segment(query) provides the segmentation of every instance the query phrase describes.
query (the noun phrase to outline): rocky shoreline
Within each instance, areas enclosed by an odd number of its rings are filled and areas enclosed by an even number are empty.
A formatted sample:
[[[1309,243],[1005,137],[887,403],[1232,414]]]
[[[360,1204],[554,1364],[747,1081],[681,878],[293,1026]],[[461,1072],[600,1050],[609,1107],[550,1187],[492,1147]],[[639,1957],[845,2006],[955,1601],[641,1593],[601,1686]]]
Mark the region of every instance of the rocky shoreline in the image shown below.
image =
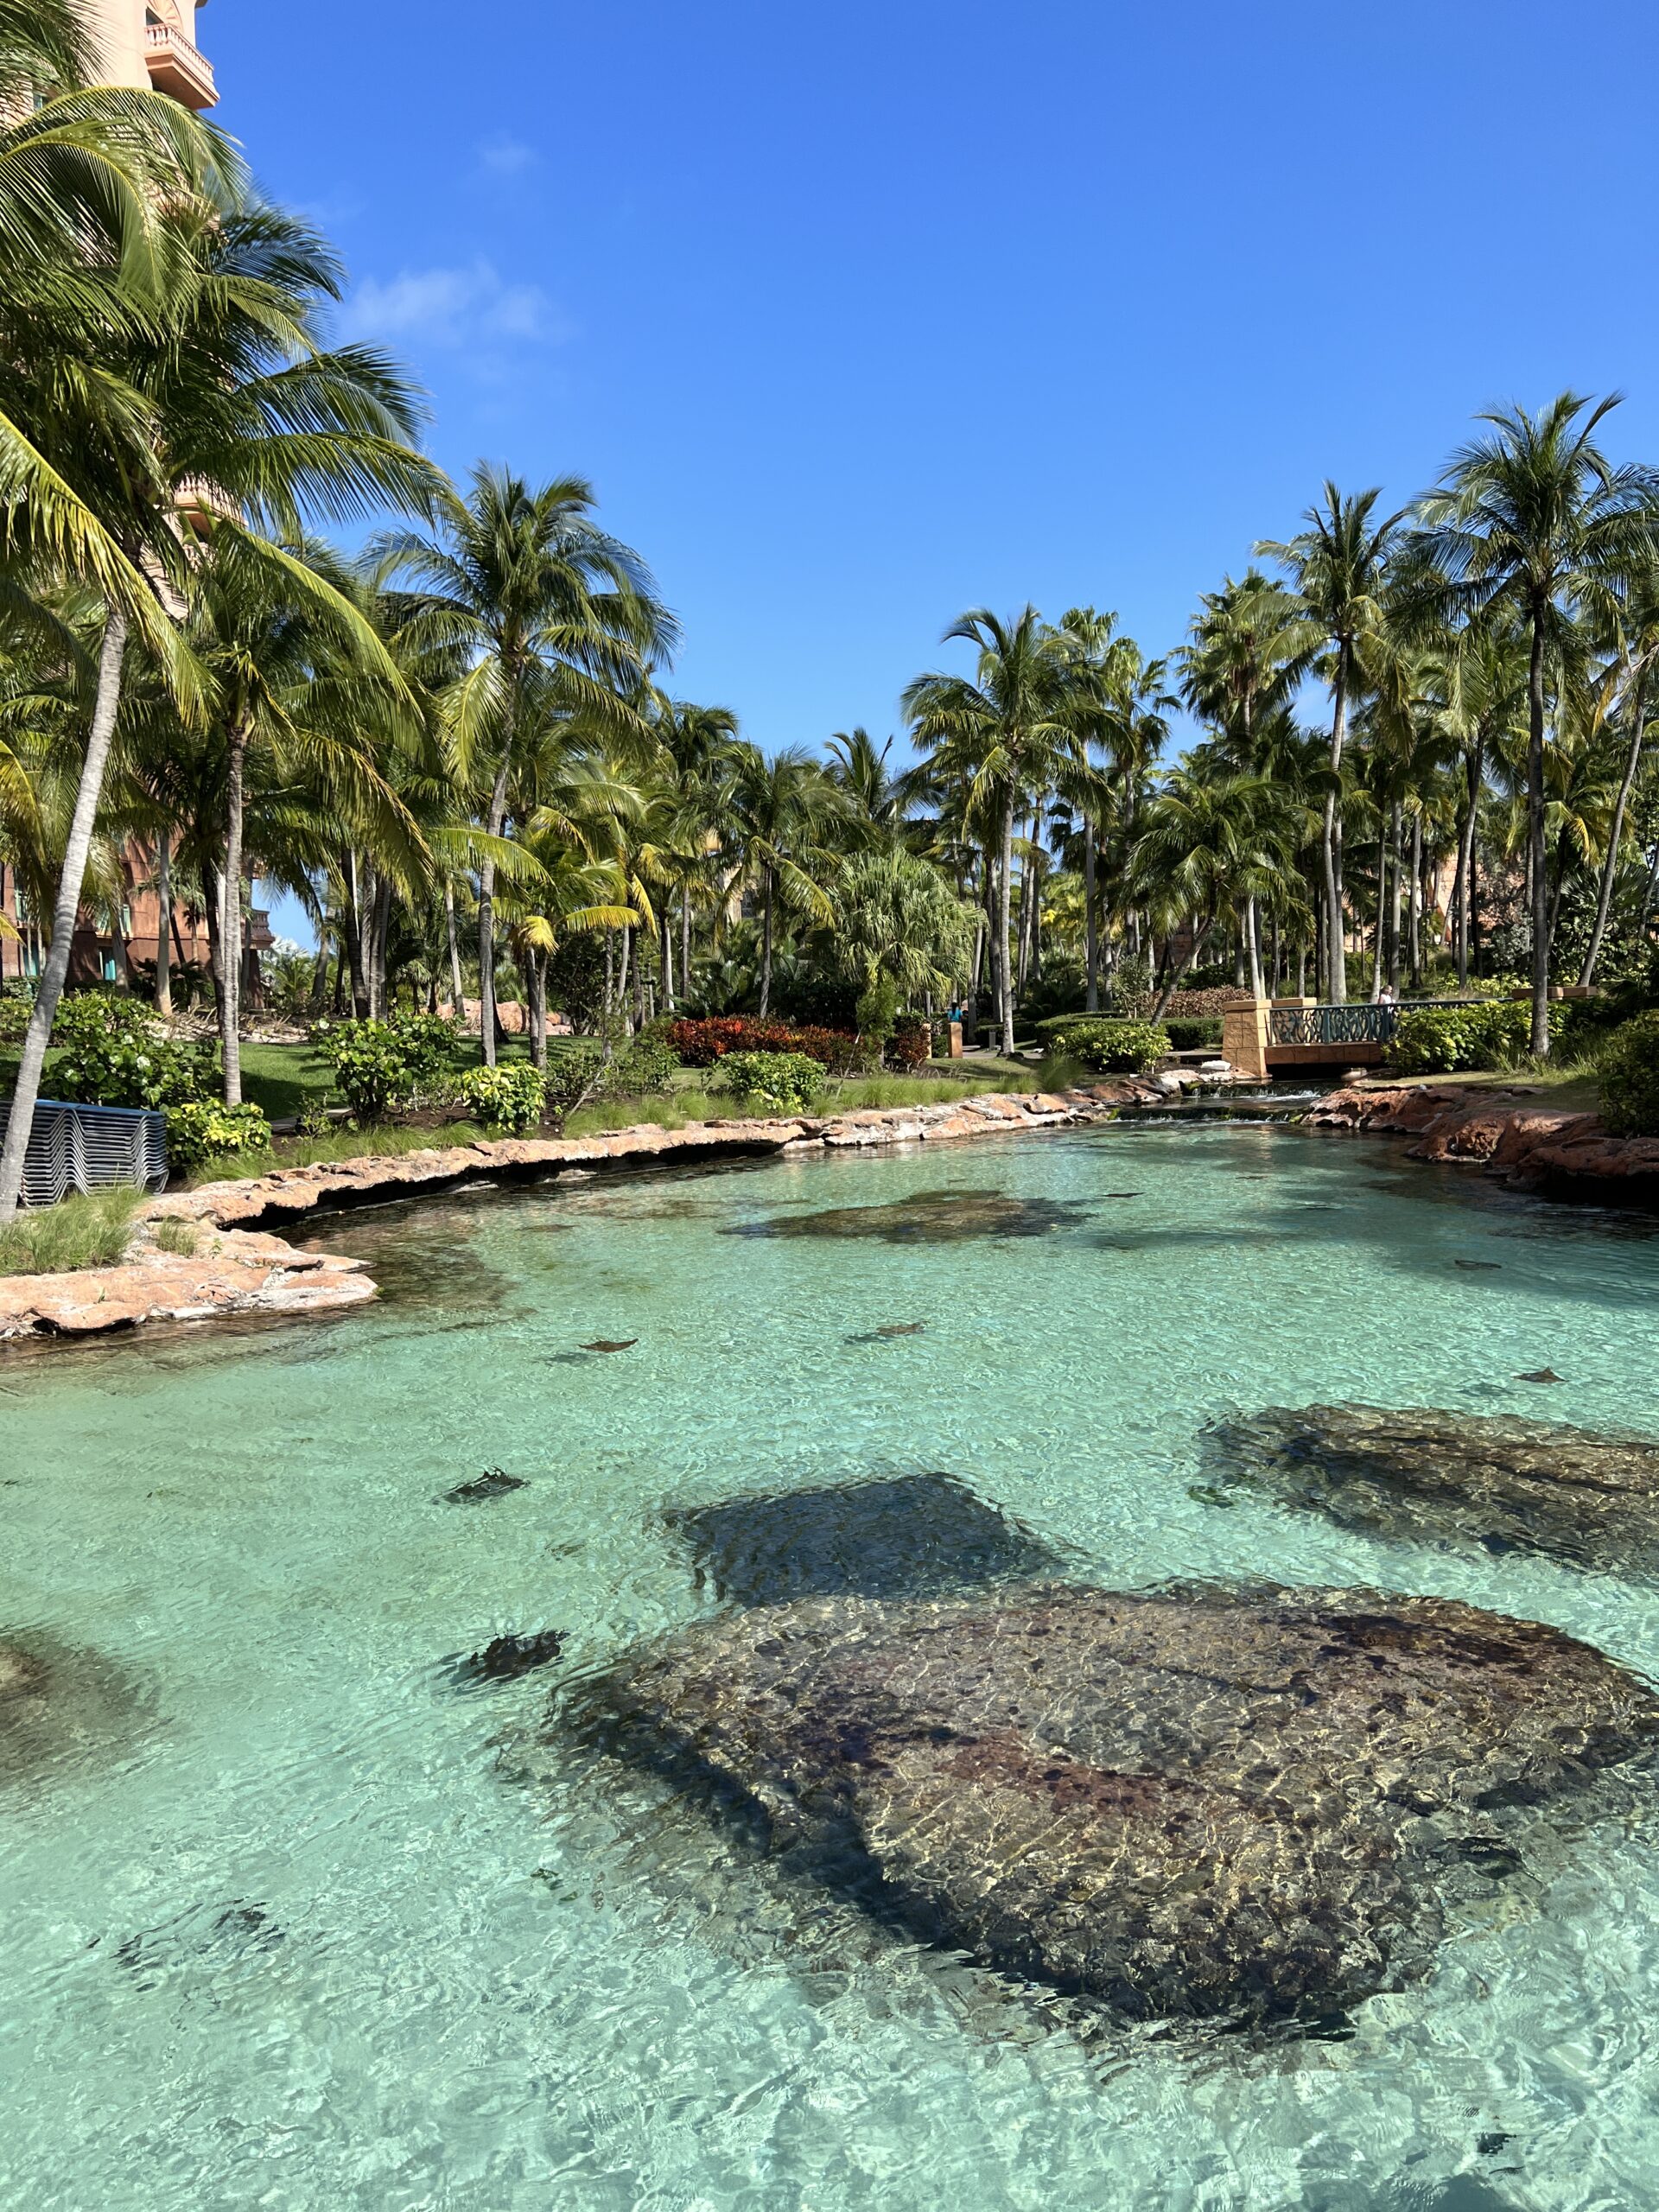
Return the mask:
[[[249,1313],[284,1313],[349,1306],[375,1297],[376,1287],[357,1260],[294,1247],[270,1230],[353,1207],[462,1188],[474,1182],[538,1181],[575,1168],[590,1171],[976,1138],[1107,1119],[1122,1105],[1160,1096],[1141,1084],[1109,1081],[1067,1094],[986,1094],[935,1105],[782,1119],[720,1119],[671,1131],[649,1124],[586,1138],[506,1139],[276,1171],[262,1178],[210,1184],[152,1199],[142,1211],[133,1243],[120,1266],[60,1274],[0,1278],[0,1339],[96,1336],[153,1321],[198,1321]],[[185,1224],[197,1234],[194,1255],[164,1249],[156,1242],[158,1224]]]
[[[1320,1101],[1304,1116],[1305,1126],[1325,1129],[1405,1135],[1414,1139],[1406,1156],[1421,1160],[1471,1165],[1510,1185],[1546,1195],[1629,1206],[1659,1208],[1659,1138],[1614,1138],[1595,1114],[1562,1111],[1526,1103],[1537,1095],[1522,1084],[1502,1090],[1459,1085],[1365,1084],[1338,1090]]]
[[[273,1230],[357,1206],[448,1192],[477,1182],[537,1182],[571,1170],[599,1171],[975,1139],[1111,1121],[1126,1109],[1170,1107],[1172,1092],[1159,1078],[1119,1077],[1057,1093],[986,1094],[928,1105],[789,1118],[717,1119],[674,1130],[645,1124],[593,1137],[505,1139],[279,1170],[261,1178],[210,1184],[152,1199],[142,1211],[132,1245],[120,1266],[65,1274],[0,1278],[0,1339],[100,1335],[151,1321],[199,1321],[235,1314],[309,1312],[348,1306],[374,1298],[377,1287],[357,1260],[291,1246]],[[1524,1085],[1508,1090],[1413,1084],[1356,1086],[1332,1092],[1302,1116],[1304,1127],[1412,1136],[1409,1158],[1474,1165],[1515,1185],[1554,1195],[1659,1209],[1659,1139],[1612,1139],[1595,1116],[1530,1106]],[[194,1254],[162,1249],[156,1232],[164,1221],[187,1224],[197,1232]]]

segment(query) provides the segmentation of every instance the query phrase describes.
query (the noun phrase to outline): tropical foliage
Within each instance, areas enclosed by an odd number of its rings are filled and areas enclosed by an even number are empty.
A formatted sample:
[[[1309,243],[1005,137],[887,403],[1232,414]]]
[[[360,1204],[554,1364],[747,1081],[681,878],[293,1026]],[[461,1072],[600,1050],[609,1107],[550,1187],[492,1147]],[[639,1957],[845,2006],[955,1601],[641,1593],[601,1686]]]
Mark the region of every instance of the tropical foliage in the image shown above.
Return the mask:
[[[914,1064],[947,1009],[1007,1053],[1063,1014],[1131,1020],[1086,1038],[1100,1065],[1139,1064],[1227,989],[1330,997],[1524,989],[1524,1037],[1406,1027],[1402,1058],[1548,1052],[1553,983],[1610,982],[1651,995],[1659,920],[1659,765],[1651,737],[1659,639],[1659,477],[1610,453],[1613,398],[1493,413],[1413,505],[1327,482],[1294,528],[1203,595],[1179,649],[1147,653],[1100,607],[968,609],[945,628],[941,661],[904,690],[905,744],[855,728],[811,747],[755,743],[729,707],[673,696],[677,624],[646,561],[603,526],[594,487],[575,474],[538,484],[490,462],[454,485],[422,454],[419,401],[396,362],[329,334],[344,272],[312,227],[259,198],[225,142],[163,97],[88,87],[78,17],[64,0],[0,9],[0,933],[33,998],[0,998],[0,1036],[21,1048],[0,1188],[6,1220],[49,1046],[56,1087],[186,1108],[215,1096],[237,1128],[250,992],[317,1031],[342,1098],[359,1116],[455,1100],[501,1127],[660,1084],[675,1065],[804,1058],[821,1071],[884,1052]],[[255,880],[300,899],[316,941],[261,973],[249,950]],[[77,938],[108,947],[123,1007],[147,1000],[153,1022],[63,1001]],[[167,1033],[193,1015],[218,1031],[211,1056]],[[127,911],[139,897],[167,919],[141,946]],[[187,957],[181,918],[206,933],[207,969]]]

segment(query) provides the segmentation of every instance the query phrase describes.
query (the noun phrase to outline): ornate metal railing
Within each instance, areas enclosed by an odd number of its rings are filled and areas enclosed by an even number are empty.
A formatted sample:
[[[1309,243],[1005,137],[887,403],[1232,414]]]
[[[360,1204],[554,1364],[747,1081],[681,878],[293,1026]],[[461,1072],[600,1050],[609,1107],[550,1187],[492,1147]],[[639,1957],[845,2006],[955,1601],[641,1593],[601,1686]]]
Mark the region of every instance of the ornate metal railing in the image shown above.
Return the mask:
[[[1399,1005],[1364,1002],[1275,1007],[1269,1011],[1269,1041],[1274,1045],[1313,1046],[1390,1042],[1395,1035],[1401,1010]]]
[[[166,1184],[168,1171],[163,1118],[158,1112],[92,1107],[41,1099],[37,1104],[25,1159],[23,1201],[32,1208],[56,1204],[70,1192],[121,1185],[160,1189]],[[10,1101],[0,1101],[0,1138],[3,1135],[10,1113]]]

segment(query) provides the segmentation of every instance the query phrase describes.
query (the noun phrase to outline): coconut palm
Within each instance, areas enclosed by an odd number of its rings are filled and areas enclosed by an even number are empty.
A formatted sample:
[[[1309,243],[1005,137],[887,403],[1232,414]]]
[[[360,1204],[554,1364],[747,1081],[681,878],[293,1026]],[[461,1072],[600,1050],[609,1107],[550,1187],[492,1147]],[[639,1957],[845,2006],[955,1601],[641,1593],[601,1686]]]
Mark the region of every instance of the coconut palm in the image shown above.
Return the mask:
[[[406,636],[412,648],[452,652],[467,664],[443,696],[442,708],[459,776],[488,791],[485,824],[489,840],[499,841],[506,827],[517,753],[537,724],[580,722],[603,736],[648,747],[649,728],[633,697],[653,660],[666,658],[678,634],[643,561],[594,521],[594,493],[584,479],[566,475],[536,488],[506,470],[479,463],[464,497],[452,492],[439,499],[435,532],[389,534],[378,541],[378,577],[404,592]],[[496,1061],[494,907],[497,862],[486,849],[479,869],[478,913],[481,1040],[486,1065]]]
[[[1357,686],[1367,673],[1368,649],[1382,626],[1387,566],[1402,514],[1375,519],[1380,488],[1345,496],[1328,480],[1319,501],[1305,512],[1306,530],[1287,542],[1262,541],[1255,553],[1279,561],[1287,573],[1307,622],[1317,626],[1327,645],[1332,714],[1329,764],[1332,777],[1325,793],[1321,839],[1329,997],[1336,1004],[1345,1000],[1345,925],[1342,880],[1342,830],[1339,785],[1350,709]]]
[[[418,414],[410,390],[385,357],[371,347],[325,348],[318,339],[319,315],[340,296],[344,278],[334,257],[311,227],[248,199],[213,206],[200,196],[171,200],[164,212],[176,255],[166,297],[142,327],[119,317],[78,341],[99,372],[70,378],[39,418],[50,433],[42,451],[99,521],[137,582],[137,594],[101,571],[83,577],[105,601],[97,684],[77,802],[55,903],[53,941],[24,1044],[0,1169],[0,1224],[16,1210],[43,1059],[63,982],[105,772],[118,712],[130,635],[161,670],[187,715],[207,712],[214,680],[194,658],[176,620],[192,590],[193,549],[202,537],[239,543],[246,563],[285,576],[297,597],[315,594],[304,565],[290,550],[311,516],[341,519],[373,507],[429,500],[442,480],[410,444]]]
[[[746,745],[738,759],[730,790],[729,842],[742,882],[760,898],[762,926],[759,1009],[763,1015],[770,1010],[777,906],[823,925],[831,921],[836,909],[823,881],[832,863],[828,837],[845,809],[840,794],[818,762],[804,747],[785,747],[769,759],[756,747]]]
[[[1438,487],[1417,503],[1419,543],[1444,582],[1441,603],[1464,618],[1501,612],[1524,631],[1529,647],[1526,782],[1532,961],[1531,1050],[1541,1058],[1548,1053],[1550,953],[1545,739],[1549,657],[1565,664],[1582,650],[1577,627],[1585,620],[1611,626],[1632,584],[1655,557],[1659,478],[1645,466],[1611,464],[1596,442],[1596,431],[1620,398],[1616,393],[1597,403],[1567,390],[1533,416],[1516,406],[1478,416],[1491,429],[1454,454]]]
[[[999,1025],[1004,1052],[1014,1051],[1011,906],[1014,828],[1016,810],[1029,792],[1051,789],[1056,760],[1078,758],[1079,741],[1065,716],[1065,654],[1033,606],[1006,621],[984,607],[966,613],[944,632],[944,641],[963,640],[976,649],[973,679],[946,673],[925,674],[906,688],[902,702],[919,750],[964,781],[973,813],[992,825],[997,906],[995,938]]]

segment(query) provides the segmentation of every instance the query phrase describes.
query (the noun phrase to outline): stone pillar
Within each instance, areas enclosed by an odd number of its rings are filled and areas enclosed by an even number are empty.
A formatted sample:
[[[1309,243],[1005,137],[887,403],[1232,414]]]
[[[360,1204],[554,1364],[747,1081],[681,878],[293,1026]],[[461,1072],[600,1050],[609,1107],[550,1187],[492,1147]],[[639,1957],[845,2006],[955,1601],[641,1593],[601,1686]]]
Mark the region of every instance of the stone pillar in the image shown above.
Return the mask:
[[[1246,1000],[1224,1009],[1222,1054],[1238,1073],[1253,1080],[1266,1081],[1268,1072],[1267,1053],[1269,1033],[1269,1006],[1267,1001]]]

